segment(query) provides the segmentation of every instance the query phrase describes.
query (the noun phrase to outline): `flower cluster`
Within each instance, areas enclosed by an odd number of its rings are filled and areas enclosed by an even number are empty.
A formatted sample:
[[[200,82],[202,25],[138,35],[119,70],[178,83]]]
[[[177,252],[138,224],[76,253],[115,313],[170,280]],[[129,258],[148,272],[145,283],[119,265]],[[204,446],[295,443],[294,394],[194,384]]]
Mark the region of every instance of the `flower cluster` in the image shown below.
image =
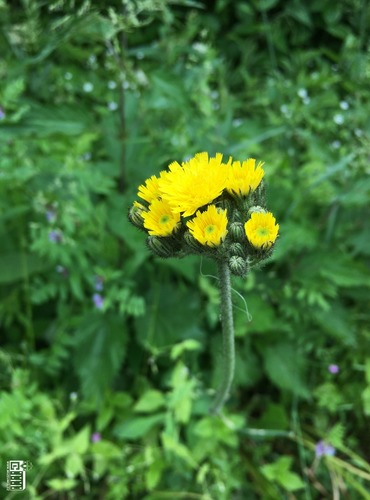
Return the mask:
[[[279,227],[274,217],[265,207],[263,179],[264,175],[263,164],[251,158],[244,161],[223,160],[223,155],[219,153],[212,157],[203,151],[182,164],[175,162],[170,164],[168,170],[160,172],[159,176],[152,176],[139,186],[138,195],[141,201],[135,201],[129,213],[129,219],[136,226],[148,233],[148,245],[155,254],[162,257],[180,257],[192,253],[208,255],[216,259],[227,260],[232,273],[241,276],[245,275],[250,267],[267,258],[271,253],[278,235]]]

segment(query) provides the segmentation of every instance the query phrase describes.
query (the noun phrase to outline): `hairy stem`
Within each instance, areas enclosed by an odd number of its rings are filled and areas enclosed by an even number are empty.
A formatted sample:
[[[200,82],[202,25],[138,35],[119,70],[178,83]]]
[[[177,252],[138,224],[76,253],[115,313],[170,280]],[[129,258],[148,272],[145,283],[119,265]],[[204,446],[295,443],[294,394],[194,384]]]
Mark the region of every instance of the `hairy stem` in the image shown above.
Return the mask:
[[[223,354],[222,365],[222,378],[221,383],[217,391],[216,396],[211,411],[213,414],[218,414],[223,406],[228,397],[234,375],[235,363],[235,355],[234,332],[232,308],[230,271],[226,260],[221,260],[218,264],[218,271],[220,280],[221,298],[221,302],[220,306],[221,310],[222,332]]]

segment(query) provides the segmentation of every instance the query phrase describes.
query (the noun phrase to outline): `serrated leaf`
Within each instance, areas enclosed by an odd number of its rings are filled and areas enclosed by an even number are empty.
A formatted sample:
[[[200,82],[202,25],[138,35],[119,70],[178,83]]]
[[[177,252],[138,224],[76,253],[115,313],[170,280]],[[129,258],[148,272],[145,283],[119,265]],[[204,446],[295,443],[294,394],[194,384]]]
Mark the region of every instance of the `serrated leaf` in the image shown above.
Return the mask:
[[[199,328],[200,306],[199,298],[190,289],[180,288],[174,293],[173,285],[158,278],[152,280],[146,301],[152,313],[138,318],[135,322],[138,340],[148,348],[155,349],[168,346],[190,338],[200,341],[204,338],[204,332]]]
[[[110,385],[118,372],[123,361],[126,349],[127,337],[125,329],[125,324],[120,316],[113,314],[107,314],[103,315],[98,312],[86,313],[77,329],[74,356],[74,360],[77,372],[80,378],[83,390],[86,395],[90,397],[99,398]]]

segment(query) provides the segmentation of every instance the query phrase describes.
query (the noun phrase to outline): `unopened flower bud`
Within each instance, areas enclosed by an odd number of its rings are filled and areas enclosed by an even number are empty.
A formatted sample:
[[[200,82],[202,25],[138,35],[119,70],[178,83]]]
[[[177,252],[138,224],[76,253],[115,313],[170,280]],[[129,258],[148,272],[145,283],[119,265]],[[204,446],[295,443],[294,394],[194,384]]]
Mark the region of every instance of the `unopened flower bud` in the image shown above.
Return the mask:
[[[234,242],[241,242],[245,240],[245,235],[243,223],[239,222],[234,222],[230,224],[229,229],[229,234]]]
[[[236,256],[232,256],[229,260],[229,267],[232,274],[243,277],[246,276],[246,275],[248,271],[248,267],[246,261],[241,257]]]
[[[143,229],[144,225],[143,226],[144,222],[142,215],[142,213],[146,211],[146,208],[141,204],[137,202],[134,202],[133,206],[130,208],[128,216],[129,219],[132,224],[141,229]]]
[[[235,256],[245,258],[246,256],[246,254],[245,247],[239,243],[231,243],[229,247],[229,255],[231,256]]]
[[[184,235],[184,239],[186,243],[186,244],[193,252],[198,253],[204,251],[204,246],[199,243],[191,234],[188,230]]]
[[[267,213],[267,209],[266,211],[263,207],[256,205],[254,206],[253,206],[248,210],[248,214],[249,216],[253,213]]]
[[[171,238],[151,236],[147,237],[147,244],[151,251],[156,255],[163,258],[175,257],[176,251],[175,246]]]

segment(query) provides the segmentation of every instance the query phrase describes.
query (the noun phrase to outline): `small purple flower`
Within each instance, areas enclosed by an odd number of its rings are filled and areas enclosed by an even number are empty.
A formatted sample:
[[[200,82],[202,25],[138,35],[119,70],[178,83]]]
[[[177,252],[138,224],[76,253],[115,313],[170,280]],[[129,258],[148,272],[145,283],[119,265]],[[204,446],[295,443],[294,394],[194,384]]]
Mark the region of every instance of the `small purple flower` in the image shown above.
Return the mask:
[[[101,434],[98,432],[94,432],[91,436],[91,441],[94,443],[101,441]]]
[[[316,444],[315,449],[315,454],[317,458],[321,458],[323,456],[334,456],[336,451],[334,447],[329,444],[325,443],[322,439]]]
[[[51,223],[55,221],[56,219],[56,215],[55,211],[51,209],[47,209],[45,213],[45,216],[48,222]]]
[[[104,302],[104,298],[98,293],[94,293],[92,299],[94,304],[96,308],[101,310],[103,308]]]
[[[2,107],[0,107],[0,120],[1,120],[5,119],[6,115]]]
[[[337,374],[340,370],[339,366],[335,364],[330,364],[328,367],[328,371],[332,374]]]
[[[51,230],[49,233],[49,241],[55,243],[60,243],[62,240],[62,234],[60,230]]]
[[[100,276],[95,276],[95,280],[94,287],[96,291],[102,291],[104,287],[104,281],[102,277]]]

